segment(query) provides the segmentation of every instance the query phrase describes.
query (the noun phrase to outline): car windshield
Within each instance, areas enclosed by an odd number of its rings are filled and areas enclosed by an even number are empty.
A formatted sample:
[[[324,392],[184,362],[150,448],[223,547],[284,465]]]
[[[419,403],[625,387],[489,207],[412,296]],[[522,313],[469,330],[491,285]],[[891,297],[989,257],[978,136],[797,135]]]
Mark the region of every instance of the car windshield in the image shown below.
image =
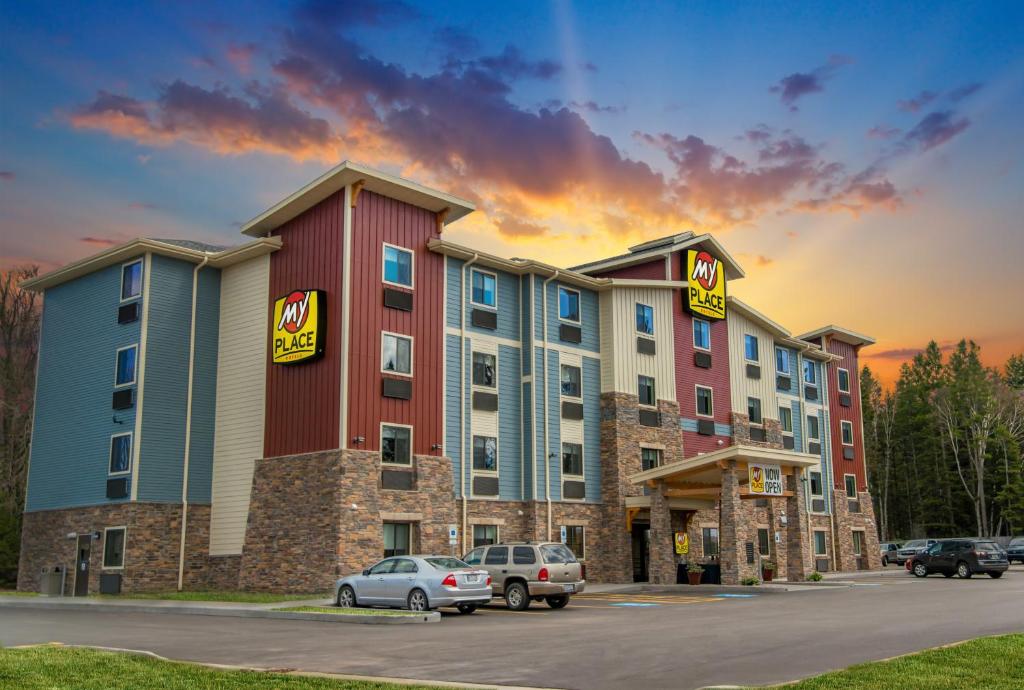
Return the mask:
[[[975,550],[984,551],[997,551],[1001,550],[999,546],[994,542],[976,542],[974,545]]]
[[[571,551],[565,546],[561,544],[556,544],[552,545],[541,545],[540,549],[543,559],[546,564],[558,564],[573,563],[577,562],[575,557]]]
[[[912,541],[904,543],[904,548],[918,548],[926,545],[926,542],[923,540],[916,540]]]
[[[1024,546],[1024,537],[1017,537],[1012,539],[1009,543],[1010,546]]]
[[[428,563],[434,567],[441,570],[466,569],[470,569],[472,566],[465,562],[452,557],[431,557],[423,559]]]

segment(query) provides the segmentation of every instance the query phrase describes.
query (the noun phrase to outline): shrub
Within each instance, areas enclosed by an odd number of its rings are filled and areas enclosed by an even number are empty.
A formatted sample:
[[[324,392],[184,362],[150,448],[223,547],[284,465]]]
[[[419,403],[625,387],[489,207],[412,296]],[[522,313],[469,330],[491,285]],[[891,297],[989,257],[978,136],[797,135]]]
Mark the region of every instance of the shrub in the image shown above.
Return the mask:
[[[741,584],[745,586],[757,586],[761,584],[760,578],[754,577],[747,577],[742,580]]]
[[[692,573],[703,573],[703,567],[698,563],[694,562],[690,562],[687,566],[687,572]]]
[[[807,576],[807,580],[810,581],[817,582],[823,580],[823,575],[819,572],[816,571]]]

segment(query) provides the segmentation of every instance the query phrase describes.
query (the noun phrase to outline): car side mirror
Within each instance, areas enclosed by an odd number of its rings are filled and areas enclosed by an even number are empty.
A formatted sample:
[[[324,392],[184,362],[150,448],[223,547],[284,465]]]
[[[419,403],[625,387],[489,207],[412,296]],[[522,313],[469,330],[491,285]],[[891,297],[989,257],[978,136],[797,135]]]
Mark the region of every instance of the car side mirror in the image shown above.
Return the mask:
[[[365,569],[362,571],[362,575],[364,576],[368,576],[370,573],[370,569]]]

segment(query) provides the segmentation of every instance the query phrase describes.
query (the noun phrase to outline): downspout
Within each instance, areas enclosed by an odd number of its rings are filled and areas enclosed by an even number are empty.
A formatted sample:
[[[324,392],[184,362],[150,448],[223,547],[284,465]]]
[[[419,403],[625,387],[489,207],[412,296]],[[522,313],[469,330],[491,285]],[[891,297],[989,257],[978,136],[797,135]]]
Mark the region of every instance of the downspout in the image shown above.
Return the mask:
[[[545,465],[545,491],[547,515],[546,540],[551,541],[552,523],[552,507],[550,477],[549,437],[549,418],[548,381],[549,377],[548,366],[547,304],[547,292],[548,284],[560,275],[560,270],[556,269],[552,276],[545,280],[542,285],[542,311],[543,373],[544,383],[543,387],[544,405],[544,417],[543,434],[544,444],[543,453]]]
[[[467,307],[467,291],[466,270],[478,260],[479,254],[475,253],[462,267],[462,284],[460,288],[461,297],[460,310],[460,416],[461,425],[460,442],[460,492],[462,501],[461,520],[462,526],[461,530],[463,549],[464,554],[468,548],[466,533],[468,519],[467,512],[466,480],[467,460],[465,451],[466,421],[466,396],[465,392],[467,380],[465,362],[466,323],[465,314]]]
[[[190,453],[193,387],[197,301],[198,274],[201,269],[206,266],[209,261],[209,256],[205,256],[203,260],[194,268],[192,286],[191,319],[189,341],[189,356],[185,432],[185,440],[183,460],[182,499],[182,515],[180,535],[177,590],[181,591],[183,587],[184,564],[186,540],[188,501],[188,488]]]

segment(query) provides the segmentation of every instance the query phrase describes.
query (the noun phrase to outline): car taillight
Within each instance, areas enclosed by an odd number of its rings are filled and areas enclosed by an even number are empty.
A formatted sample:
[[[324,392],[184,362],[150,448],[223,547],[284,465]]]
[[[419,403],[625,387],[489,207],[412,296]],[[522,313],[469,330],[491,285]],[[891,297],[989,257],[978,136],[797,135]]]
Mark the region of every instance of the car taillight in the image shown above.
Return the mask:
[[[486,585],[489,586],[492,584],[492,580],[491,576],[488,575],[486,581]]]
[[[585,572],[586,573],[585,567],[586,568],[585,564],[580,563],[580,574],[581,580],[585,580],[586,578]]]
[[[539,572],[538,577],[539,581],[545,582],[549,580],[549,575],[547,567],[542,567]]]
[[[454,574],[450,573],[441,581],[443,586],[453,587],[457,587],[457,583]]]

